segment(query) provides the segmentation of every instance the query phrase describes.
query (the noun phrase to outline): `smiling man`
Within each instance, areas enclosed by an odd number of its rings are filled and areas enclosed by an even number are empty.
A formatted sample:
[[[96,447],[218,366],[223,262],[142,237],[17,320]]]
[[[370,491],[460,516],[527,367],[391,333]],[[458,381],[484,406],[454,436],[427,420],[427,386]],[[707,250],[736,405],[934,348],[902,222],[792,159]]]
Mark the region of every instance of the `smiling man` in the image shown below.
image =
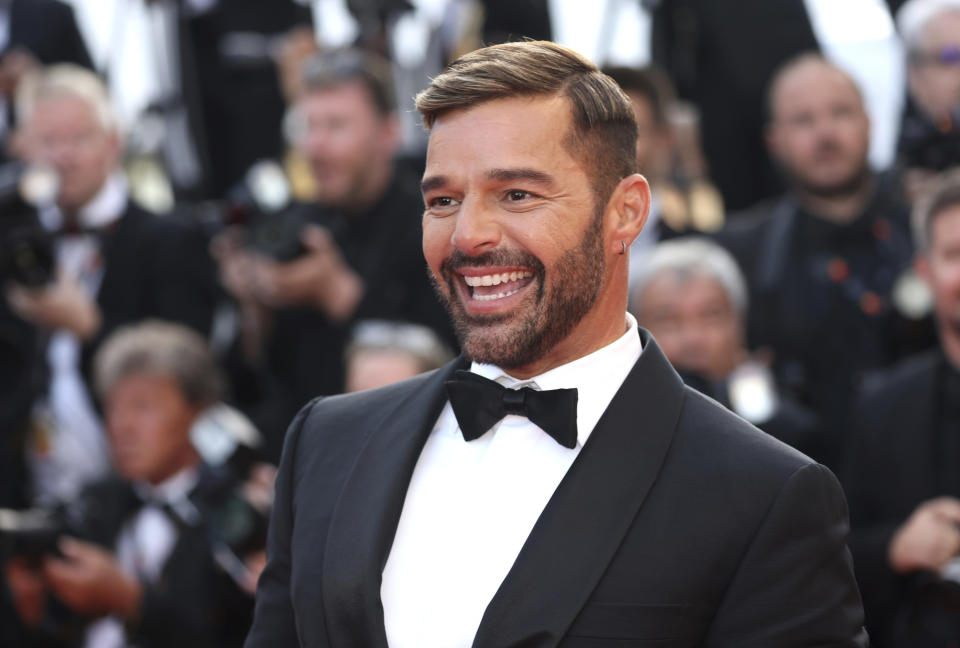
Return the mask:
[[[430,136],[424,179],[423,248],[437,291],[447,301],[465,356],[435,372],[379,390],[312,401],[291,425],[282,459],[266,569],[259,585],[256,618],[247,646],[479,647],[644,645],[650,641],[673,646],[866,646],[860,604],[845,543],[847,527],[844,497],[830,472],[751,427],[681,383],[652,338],[626,312],[629,245],[645,223],[649,200],[648,184],[634,171],[636,127],[629,101],[609,78],[572,50],[546,42],[525,42],[480,49],[457,60],[416,99]]]

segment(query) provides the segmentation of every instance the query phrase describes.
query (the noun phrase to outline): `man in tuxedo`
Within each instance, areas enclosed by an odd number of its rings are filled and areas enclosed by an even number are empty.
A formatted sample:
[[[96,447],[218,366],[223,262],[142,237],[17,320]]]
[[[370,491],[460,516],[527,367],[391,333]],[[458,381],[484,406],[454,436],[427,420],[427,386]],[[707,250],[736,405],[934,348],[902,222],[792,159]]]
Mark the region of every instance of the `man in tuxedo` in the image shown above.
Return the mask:
[[[198,226],[171,215],[162,218],[132,203],[121,168],[122,141],[104,84],[93,72],[70,64],[47,67],[25,85],[17,97],[22,123],[19,135],[25,160],[54,169],[59,182],[52,203],[40,206],[39,221],[50,237],[55,267],[48,283],[32,287],[4,278],[5,298],[0,306],[0,321],[25,350],[21,366],[0,366],[3,373],[11,372],[33,389],[24,397],[32,400],[30,423],[36,452],[32,455],[36,496],[69,499],[86,480],[104,475],[109,466],[101,423],[88,389],[90,361],[102,340],[119,326],[151,317],[187,324],[205,335],[209,332],[217,294],[206,241]]]
[[[191,426],[207,407],[219,401],[221,383],[216,365],[203,337],[181,325],[151,321],[117,330],[104,344],[95,361],[96,383],[104,401],[107,432],[116,473],[87,487],[53,515],[63,528],[56,555],[18,555],[3,565],[25,636],[14,645],[32,646],[51,630],[68,645],[100,648],[124,646],[222,648],[239,645],[249,625],[253,600],[243,589],[243,530],[256,515],[228,475],[202,463],[190,439]],[[35,594],[39,584],[49,604]],[[53,600],[72,614],[66,616]]]
[[[302,410],[288,431],[255,618],[246,646],[641,646],[863,646],[862,613],[845,540],[847,528],[844,498],[831,473],[684,386],[651,337],[626,314],[629,245],[644,225],[650,200],[646,180],[634,172],[636,127],[630,102],[611,79],[574,51],[545,41],[490,46],[463,56],[416,98],[430,136],[424,179],[423,249],[436,286],[448,304],[465,356],[435,372],[378,390],[314,400]]]
[[[908,359],[897,366],[875,376],[866,384],[855,411],[854,441],[846,477],[852,523],[851,548],[856,561],[858,578],[863,588],[867,623],[877,648],[903,647],[919,648],[952,646],[960,640],[960,619],[957,615],[957,602],[960,598],[960,451],[960,305],[960,175],[956,172],[943,176],[915,211],[915,237],[918,243],[917,270],[931,288],[941,347]]]

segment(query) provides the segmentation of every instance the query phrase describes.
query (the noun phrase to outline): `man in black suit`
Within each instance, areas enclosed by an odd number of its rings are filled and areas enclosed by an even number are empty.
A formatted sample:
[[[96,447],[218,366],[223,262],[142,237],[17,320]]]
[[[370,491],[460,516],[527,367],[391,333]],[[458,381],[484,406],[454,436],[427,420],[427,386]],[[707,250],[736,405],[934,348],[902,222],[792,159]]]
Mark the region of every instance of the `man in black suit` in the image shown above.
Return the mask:
[[[23,624],[23,638],[14,645],[31,647],[50,631],[67,645],[94,648],[115,646],[224,648],[241,644],[251,619],[253,599],[242,587],[246,574],[243,559],[258,546],[240,531],[258,516],[228,476],[202,463],[189,437],[192,424],[207,407],[219,401],[221,384],[215,363],[203,337],[181,325],[152,321],[120,329],[105,342],[95,361],[96,386],[104,400],[106,426],[116,474],[90,485],[51,515],[63,528],[58,555],[18,555],[4,564],[17,612]],[[52,604],[45,607],[31,592],[31,580],[45,591]],[[52,603],[55,599],[69,614]]]
[[[447,302],[466,356],[442,369],[383,389],[316,400],[303,409],[290,428],[277,484],[277,501],[249,646],[640,646],[863,646],[860,604],[845,543],[846,527],[844,496],[829,471],[762,433],[682,384],[651,337],[626,315],[629,244],[645,223],[649,202],[648,184],[634,171],[636,126],[629,101],[612,80],[576,52],[548,42],[523,42],[480,49],[457,60],[418,97],[417,105],[431,131],[423,186],[423,248],[438,289]]]
[[[878,648],[902,647],[918,648],[951,646],[960,641],[958,558],[960,554],[960,377],[960,177],[955,172],[945,177],[916,210],[917,268],[932,289],[941,348],[909,359],[868,382],[856,409],[856,427],[846,480],[852,523],[851,546],[863,592],[868,626]]]
[[[39,448],[51,449],[49,454],[35,455],[37,496],[70,497],[85,479],[103,474],[109,466],[99,418],[87,389],[90,359],[102,340],[118,326],[151,317],[184,323],[206,335],[210,329],[216,296],[213,269],[201,230],[173,216],[159,217],[132,203],[120,167],[122,143],[103,83],[90,71],[66,63],[45,69],[17,97],[23,120],[21,138],[26,159],[55,169],[59,182],[54,203],[40,208],[39,219],[52,236],[56,268],[48,285],[30,287],[6,281],[3,323],[18,331],[23,349],[42,349],[38,358],[26,353],[23,367],[2,367],[2,372],[17,372],[24,384],[34,379],[32,426]]]

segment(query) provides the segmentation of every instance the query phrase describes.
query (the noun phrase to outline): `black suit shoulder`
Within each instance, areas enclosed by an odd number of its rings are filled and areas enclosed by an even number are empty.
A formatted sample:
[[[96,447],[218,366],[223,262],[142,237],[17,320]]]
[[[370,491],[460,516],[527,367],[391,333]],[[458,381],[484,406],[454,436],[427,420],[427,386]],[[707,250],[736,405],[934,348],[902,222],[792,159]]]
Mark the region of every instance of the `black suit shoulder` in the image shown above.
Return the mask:
[[[321,467],[320,476],[332,486],[343,480],[372,432],[380,428],[403,403],[419,391],[437,371],[432,371],[401,382],[367,391],[315,398],[304,407],[291,425],[284,444],[284,456],[296,457],[293,479],[295,483],[314,468]]]
[[[686,443],[698,445],[714,459],[709,464],[713,469],[736,471],[752,479],[766,475],[776,479],[787,477],[800,468],[815,462],[810,458],[746,421],[716,401],[689,387],[685,387],[685,402],[678,425],[675,443]]]
[[[866,375],[863,382],[860,400],[861,405],[870,409],[896,407],[902,399],[903,393],[914,393],[927,381],[931,379],[943,359],[940,350],[932,350],[906,358],[887,370],[874,372]]]

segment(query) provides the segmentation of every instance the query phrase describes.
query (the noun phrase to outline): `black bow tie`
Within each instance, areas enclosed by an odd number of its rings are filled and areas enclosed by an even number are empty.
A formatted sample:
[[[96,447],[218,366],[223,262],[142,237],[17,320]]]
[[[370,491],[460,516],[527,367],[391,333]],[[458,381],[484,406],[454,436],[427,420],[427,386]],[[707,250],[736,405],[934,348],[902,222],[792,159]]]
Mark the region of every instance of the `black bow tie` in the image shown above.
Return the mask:
[[[466,441],[471,441],[481,436],[507,415],[512,414],[524,416],[541,428],[563,446],[573,449],[577,442],[577,392],[576,388],[539,391],[526,387],[519,389],[508,389],[495,382],[468,371],[455,371],[455,379],[445,383],[449,399],[460,428]]]

